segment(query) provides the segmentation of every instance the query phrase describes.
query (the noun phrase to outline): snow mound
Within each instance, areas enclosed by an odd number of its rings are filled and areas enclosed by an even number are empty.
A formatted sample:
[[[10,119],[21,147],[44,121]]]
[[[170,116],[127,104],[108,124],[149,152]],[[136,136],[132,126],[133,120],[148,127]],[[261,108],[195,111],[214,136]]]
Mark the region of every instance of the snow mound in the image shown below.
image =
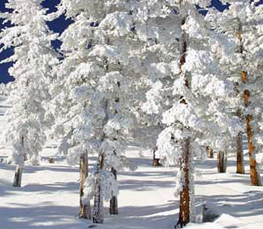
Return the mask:
[[[208,223],[196,224],[192,223],[188,224],[187,229],[243,229],[247,227],[243,227],[244,225],[244,223],[240,220],[228,214],[222,214],[219,218],[212,223]],[[261,227],[255,228],[256,229],[262,229],[262,224]],[[253,228],[248,228],[251,229]]]
[[[213,223],[209,223],[199,224],[190,223],[190,225],[189,223],[187,227],[184,228],[191,229],[224,229],[226,228],[218,224]]]
[[[221,225],[225,227],[223,228],[238,228],[242,226],[243,226],[243,222],[239,219],[232,216],[228,214],[223,214],[214,222]]]

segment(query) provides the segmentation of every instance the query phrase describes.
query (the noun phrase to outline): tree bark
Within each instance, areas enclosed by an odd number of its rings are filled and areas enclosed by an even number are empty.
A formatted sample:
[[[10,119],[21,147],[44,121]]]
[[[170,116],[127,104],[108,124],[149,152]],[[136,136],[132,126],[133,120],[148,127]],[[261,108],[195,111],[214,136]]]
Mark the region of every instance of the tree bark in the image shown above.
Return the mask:
[[[112,215],[118,215],[118,200],[116,196],[113,196],[110,200],[109,214]],[[119,106],[120,101],[120,97],[118,94],[115,99],[116,107],[114,111],[114,112],[116,116],[119,112],[118,108]],[[117,171],[116,169],[112,167],[111,170],[112,173],[115,178],[116,181],[117,179]],[[120,90],[121,85],[120,82],[117,82],[117,86]],[[118,141],[117,138],[114,138],[114,141]],[[116,153],[114,150],[114,154],[116,155]],[[118,134],[118,131],[117,132]]]
[[[24,153],[19,156],[20,157],[19,160],[20,158],[18,165],[17,163],[15,174],[14,176],[13,187],[21,187],[22,179],[22,175],[24,162],[26,158],[26,156],[25,152],[23,152]],[[22,136],[21,139],[21,147],[23,151],[24,151],[24,136]]]
[[[190,163],[189,165],[190,159],[190,137],[186,139],[182,140],[182,157],[180,161],[180,169],[182,173],[184,176],[182,180],[183,187],[181,192],[180,193],[180,199],[179,216],[179,220],[177,224],[178,226],[179,224],[181,228],[185,226],[190,220],[190,186],[189,188],[190,180],[190,173],[189,168],[190,170]]]
[[[217,158],[218,162],[218,172],[220,173],[224,173],[226,172],[227,164],[227,158],[225,154],[225,152],[219,151],[218,154]]]
[[[257,163],[255,159],[255,148],[254,144],[252,140],[253,136],[253,132],[251,124],[251,122],[253,118],[252,114],[248,114],[246,117],[246,125],[248,141],[249,157],[250,169],[250,173],[251,185],[256,186],[261,186],[260,172],[259,174],[258,169]],[[239,20],[239,27],[237,33],[237,37],[240,42],[239,51],[240,54],[243,54],[244,47],[243,46],[243,31],[242,24]],[[243,92],[243,96],[244,104],[246,108],[248,107],[250,103],[249,99],[251,95],[251,93],[248,89]],[[241,77],[243,85],[248,83],[248,79],[247,72],[245,71],[241,71]]]
[[[94,198],[93,217],[93,223],[102,224],[104,221],[103,202],[103,198],[102,191],[100,174],[104,166],[104,155],[102,154],[100,154],[98,160],[95,182],[95,194]]]
[[[181,228],[185,226],[186,226],[186,224],[190,222],[190,207],[191,209],[190,202],[190,185],[189,187],[190,181],[190,138],[187,138],[182,140],[181,144],[182,150],[182,156],[180,160],[180,170],[183,175],[181,183],[183,184],[182,190],[180,193],[179,219],[176,226],[176,228],[179,224]],[[181,40],[180,55],[181,53],[180,62],[180,66],[181,72],[183,66],[186,62],[186,58],[188,46],[187,41],[187,35],[184,31],[182,34]],[[186,87],[190,88],[189,81],[185,72],[184,74],[184,83]],[[186,16],[182,18],[181,24],[181,28],[186,22],[186,20],[188,15],[186,15]],[[182,97],[180,102],[187,105],[187,101],[185,100],[183,96]]]
[[[253,117],[250,113],[246,117],[246,125],[248,141],[249,156],[250,168],[250,173],[251,185],[256,186],[261,186],[261,184],[260,173],[258,172],[257,163],[255,157],[255,149],[254,144],[252,140],[253,136],[253,132],[251,124]],[[245,90],[243,96],[245,107],[248,107],[250,102],[249,103],[250,92],[247,90]],[[245,85],[247,82],[247,74],[245,71],[241,71],[241,75],[242,81]]]
[[[248,140],[249,155],[250,169],[250,173],[251,185],[256,186],[261,186],[261,183],[260,174],[257,167],[257,163],[255,157],[255,148],[253,144],[252,139],[253,134],[251,125],[250,124],[250,123],[252,119],[252,115],[247,115],[246,121]]]
[[[13,187],[21,187],[22,175],[23,168],[19,165],[17,165],[16,168],[15,174],[14,176]]]
[[[212,148],[208,146],[206,148],[206,153],[207,151],[208,158],[214,158],[214,152]]]
[[[239,132],[237,136],[236,137],[236,147],[237,151],[236,149],[237,157],[237,168],[236,173],[241,174],[245,174],[244,164],[243,153],[243,147],[242,143],[243,145],[242,136],[242,132]]]
[[[158,148],[156,147],[158,146],[155,146],[152,151],[153,151],[153,159],[152,166],[156,167],[161,166],[161,163],[159,161],[161,160],[158,158],[156,158],[156,152]]]
[[[118,201],[117,197],[113,196],[110,201],[110,205],[109,212],[111,215],[117,215],[118,213]],[[117,181],[117,169],[116,171],[113,167],[111,171]]]
[[[79,218],[90,219],[91,219],[91,210],[90,201],[83,201],[84,191],[84,186],[86,179],[88,176],[88,155],[85,153],[81,155],[80,162],[80,205]]]
[[[102,187],[101,174],[104,168],[104,158],[105,152],[101,151],[100,153],[99,151],[98,159],[96,167],[95,180],[95,193],[94,197],[93,216],[93,223],[103,224],[104,220],[104,210],[103,205],[104,197],[102,191]],[[108,99],[103,98],[105,99],[101,102],[101,106],[102,105],[104,110],[105,116],[102,127],[104,127],[108,121],[109,117],[108,116],[108,109],[109,103]],[[100,139],[100,140],[102,144],[105,140],[106,136],[105,131],[104,133],[102,129],[102,133]],[[108,65],[106,65],[106,69],[108,69]]]
[[[252,140],[253,136],[253,132],[251,124],[253,117],[250,113],[246,117],[246,125],[248,141],[249,156],[250,168],[250,173],[251,185],[256,186],[261,186],[261,184],[260,175],[258,171],[257,164],[255,157],[255,149],[254,144]],[[250,92],[247,90],[245,90],[243,96],[245,107],[248,107],[250,102],[249,103]],[[243,71],[241,73],[242,81],[245,85],[247,82],[247,73]]]

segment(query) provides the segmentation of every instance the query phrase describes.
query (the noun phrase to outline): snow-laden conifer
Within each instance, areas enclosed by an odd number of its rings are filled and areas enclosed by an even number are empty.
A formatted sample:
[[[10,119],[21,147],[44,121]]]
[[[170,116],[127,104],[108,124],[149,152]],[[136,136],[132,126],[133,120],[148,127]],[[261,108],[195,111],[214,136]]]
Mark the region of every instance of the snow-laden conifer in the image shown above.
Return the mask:
[[[5,7],[12,11],[1,13],[1,17],[5,19],[5,22],[10,22],[12,26],[4,28],[0,35],[0,43],[4,45],[1,51],[10,48],[14,48],[14,55],[4,60],[6,62],[13,61],[14,65],[9,69],[9,73],[15,78],[15,82],[12,86],[8,100],[12,107],[6,112],[8,127],[4,133],[7,144],[8,142],[12,148],[12,154],[9,159],[14,163],[18,165],[17,171],[22,171],[25,159],[29,163],[34,165],[39,163],[39,154],[45,142],[46,138],[44,131],[46,127],[50,126],[51,119],[45,108],[45,103],[50,97],[48,86],[51,80],[51,76],[52,66],[57,63],[57,59],[55,53],[52,48],[51,43],[56,37],[49,29],[46,23],[46,10],[40,4],[44,1],[26,0],[22,1],[9,0]],[[20,186],[20,183],[15,177],[14,186]],[[17,174],[16,177],[21,178],[21,175]]]
[[[80,1],[62,0],[59,9],[74,21],[63,33],[60,37],[63,43],[61,49],[64,57],[59,70],[57,78],[60,82],[52,89],[56,97],[54,104],[57,110],[63,109],[59,116],[55,130],[65,135],[60,148],[67,153],[68,161],[75,164],[83,154],[89,155],[95,154],[98,160],[94,170],[87,178],[85,186],[85,196],[81,198],[87,203],[94,197],[93,222],[98,223],[103,223],[103,200],[110,200],[110,214],[118,214],[117,201],[118,190],[117,179],[117,171],[126,166],[133,168],[132,164],[123,155],[127,139],[133,120],[130,115],[130,101],[132,86],[131,81],[133,76],[130,72],[131,61],[128,54],[130,48],[127,43],[132,25],[131,16],[125,7],[127,3],[107,1]]]
[[[233,93],[233,87],[221,70],[209,47],[212,43],[209,27],[197,10],[195,3],[202,7],[209,6],[210,1],[183,1],[135,1],[131,3],[133,7],[132,13],[134,22],[134,36],[139,40],[144,43],[143,65],[147,72],[151,87],[146,96],[148,100],[144,107],[150,113],[161,114],[166,127],[159,136],[157,144],[159,156],[168,164],[179,164],[180,168],[177,178],[177,192],[180,197],[180,209],[178,225],[183,226],[194,219],[193,161],[194,157],[203,157],[205,146],[210,146],[217,150],[227,148],[227,136],[234,135],[240,129],[238,120],[230,117],[232,113],[224,109],[224,105]]]
[[[262,5],[258,5],[258,1],[238,0],[236,1],[221,1],[229,4],[229,10],[225,10],[224,12],[212,12],[208,14],[208,18],[214,25],[214,29],[228,38],[233,43],[233,47],[227,55],[220,55],[220,63],[223,68],[227,69],[229,77],[235,84],[237,97],[239,101],[237,106],[235,107],[238,115],[246,127],[248,142],[250,167],[251,183],[253,185],[261,185],[260,177],[255,158],[256,154],[262,150],[262,117],[261,113],[262,101],[262,79],[261,75],[262,69],[262,25],[263,9]],[[238,146],[237,147],[241,152],[242,148],[242,136],[240,133],[237,137]],[[239,162],[239,172],[242,172],[243,168],[242,164]],[[239,151],[239,161],[242,162],[242,155]]]

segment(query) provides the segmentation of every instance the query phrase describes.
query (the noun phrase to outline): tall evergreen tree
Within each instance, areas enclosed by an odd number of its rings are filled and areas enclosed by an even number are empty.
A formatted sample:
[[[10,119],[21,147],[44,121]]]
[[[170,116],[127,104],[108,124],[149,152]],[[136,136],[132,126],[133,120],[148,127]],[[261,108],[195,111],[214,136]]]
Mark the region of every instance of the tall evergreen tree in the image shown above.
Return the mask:
[[[214,14],[214,28],[219,32],[227,36],[234,44],[234,50],[232,55],[225,55],[221,57],[221,63],[229,69],[230,79],[235,82],[236,92],[239,99],[239,105],[236,109],[237,114],[243,121],[246,127],[248,142],[250,168],[251,184],[257,186],[261,185],[260,176],[255,156],[262,148],[262,129],[261,127],[262,119],[261,115],[262,99],[261,87],[262,83],[261,70],[262,72],[262,47],[261,43],[262,39],[262,25],[263,9],[262,5],[257,5],[258,1],[240,0],[235,1],[221,1],[229,4],[229,10],[223,12]],[[244,171],[242,148],[242,135],[240,132],[237,137],[237,150],[238,168],[237,172],[243,173]]]
[[[202,7],[210,6],[210,1],[183,1],[134,1],[132,13],[134,20],[134,36],[144,44],[143,64],[151,83],[151,88],[147,95],[148,102],[146,107],[149,112],[163,115],[163,122],[166,126],[159,136],[157,145],[159,155],[169,164],[179,164],[180,168],[178,174],[177,191],[180,197],[180,208],[178,225],[185,226],[190,220],[194,221],[194,217],[193,160],[195,156],[203,156],[205,146],[211,146],[217,150],[226,148],[228,135],[234,135],[239,128],[238,120],[231,117],[231,113],[224,109],[224,105],[228,102],[224,99],[233,92],[231,83],[227,81],[211,51],[210,47],[212,43],[210,28],[205,21],[203,16],[198,13],[195,3]]]
[[[45,129],[51,125],[52,119],[49,113],[46,109],[46,103],[50,98],[48,86],[52,78],[52,66],[57,65],[57,56],[52,48],[51,41],[56,39],[56,35],[50,31],[46,23],[49,19],[46,15],[47,10],[41,6],[42,0],[37,1],[33,0],[20,0],[22,1],[9,0],[5,7],[11,11],[9,12],[1,13],[1,17],[5,19],[5,22],[10,22],[12,26],[4,28],[0,35],[0,43],[4,45],[1,51],[10,48],[14,48],[14,55],[4,60],[6,62],[13,61],[14,65],[9,69],[9,73],[15,78],[15,82],[10,93],[8,100],[12,107],[6,112],[8,127],[5,133],[6,142],[12,146],[12,153],[9,159],[16,164],[17,168],[13,186],[21,186],[21,179],[23,166],[25,160],[34,165],[39,164],[39,154],[46,140]]]
[[[110,200],[110,214],[118,214],[117,194],[118,196],[117,171],[127,166],[132,168],[132,164],[125,158],[124,153],[128,131],[132,125],[132,119],[130,115],[130,102],[129,98],[131,94],[133,76],[130,72],[130,61],[128,53],[130,48],[127,44],[132,23],[126,6],[123,2],[101,1],[84,1],[62,0],[58,11],[63,12],[74,21],[63,33],[60,38],[63,43],[61,49],[64,56],[57,78],[59,82],[53,91],[56,96],[55,104],[58,108],[63,106],[62,118],[58,122],[56,129],[66,133],[65,137],[60,148],[68,152],[67,156],[68,160],[74,163],[83,155],[96,154],[98,159],[95,169],[87,178],[85,184],[85,203],[94,197],[93,216],[93,223],[103,223],[103,200]]]

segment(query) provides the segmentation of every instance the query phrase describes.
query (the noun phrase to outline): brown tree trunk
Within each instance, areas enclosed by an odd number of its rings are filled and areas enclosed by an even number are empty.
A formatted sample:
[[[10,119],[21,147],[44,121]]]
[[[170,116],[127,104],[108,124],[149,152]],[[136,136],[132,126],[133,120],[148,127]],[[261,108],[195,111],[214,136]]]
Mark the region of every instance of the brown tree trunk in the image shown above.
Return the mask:
[[[81,155],[80,162],[80,207],[79,218],[90,219],[91,219],[91,210],[90,201],[83,201],[84,191],[84,187],[85,181],[88,176],[88,155],[85,153]]]
[[[160,162],[160,159],[158,158],[156,158],[156,151],[158,150],[157,146],[155,146],[152,151],[153,153],[153,157],[152,166],[156,167],[161,166],[162,166]]]
[[[190,222],[190,186],[189,188],[190,180],[190,165],[189,161],[190,157],[190,138],[189,138],[182,140],[182,156],[180,160],[180,171],[181,171],[183,175],[181,183],[182,183],[183,187],[181,192],[180,193],[179,219],[176,226],[176,228],[179,224],[181,228],[185,226],[186,226],[186,224]],[[183,66],[186,62],[186,58],[188,46],[187,41],[187,35],[184,31],[182,34],[181,40],[180,55],[181,53],[180,64],[181,71]],[[189,81],[187,77],[186,73],[184,73],[184,82],[186,87],[190,88]],[[181,24],[181,28],[186,23],[187,15],[186,16],[182,18]],[[185,100],[183,96],[182,97],[180,102],[187,105],[187,101]]]
[[[100,154],[98,160],[95,182],[95,194],[94,198],[93,215],[93,223],[95,223],[102,224],[104,221],[103,202],[103,198],[102,191],[100,174],[104,166],[104,155],[102,154]]]
[[[217,158],[218,162],[218,172],[220,173],[224,173],[226,172],[227,164],[227,158],[225,154],[225,152],[219,151],[218,154]]]
[[[16,168],[14,179],[13,183],[13,187],[21,187],[22,175],[23,168],[19,165],[17,165]]]
[[[113,196],[110,201],[110,205],[109,212],[111,215],[117,215],[118,213],[118,201],[117,197]],[[113,167],[111,171],[117,181],[117,172]]]
[[[178,226],[179,224],[181,228],[185,226],[190,220],[190,186],[189,188],[190,180],[190,170],[189,172],[190,166],[189,162],[190,152],[190,137],[186,139],[182,140],[182,157],[180,161],[180,169],[182,173],[184,176],[181,181],[183,185],[182,191],[180,193],[180,199],[179,216],[179,220],[177,224]]]
[[[13,187],[21,187],[22,178],[23,166],[20,165],[23,164],[24,166],[24,162],[26,158],[26,154],[24,153],[22,154],[21,154],[19,159],[20,159],[19,163],[17,164],[15,174],[14,176]],[[21,142],[22,150],[24,150],[24,136],[21,137]]]
[[[254,145],[252,141],[253,136],[253,132],[251,124],[253,117],[250,113],[246,117],[246,125],[248,141],[249,157],[250,167],[250,171],[251,185],[256,186],[261,186],[260,174],[259,173],[257,167],[257,163],[255,159],[255,149]],[[245,107],[248,107],[250,102],[249,103],[250,92],[247,90],[245,90],[243,96]],[[245,85],[247,82],[247,73],[244,71],[241,72],[242,81]]]
[[[110,200],[109,214],[112,215],[118,215],[118,198],[115,196],[113,196]],[[116,105],[116,110],[115,108],[114,112],[116,116],[119,112],[119,109],[118,111],[117,107],[119,107],[120,100],[120,96],[118,96],[120,95],[116,96],[115,101]],[[112,173],[115,178],[116,181],[117,179],[117,171],[116,169],[112,167],[111,170]],[[117,86],[120,90],[121,85],[119,81],[117,82]],[[114,141],[118,141],[117,138],[114,138]],[[116,153],[114,150],[114,154],[116,155]],[[118,130],[117,133],[118,135]]]
[[[256,186],[261,186],[260,174],[259,173],[257,167],[257,163],[255,159],[255,147],[253,142],[252,141],[253,136],[253,132],[251,124],[253,117],[250,113],[246,117],[246,125],[248,141],[249,157],[250,167],[250,171],[251,185]],[[239,51],[240,54],[243,54],[244,47],[243,46],[243,31],[242,24],[239,20],[239,26],[237,34],[237,37],[240,42]],[[250,103],[249,99],[251,95],[249,90],[245,90],[243,94],[244,103],[246,108],[248,107]],[[247,72],[243,71],[241,71],[241,77],[243,84],[247,84],[248,81]]]
[[[261,186],[261,184],[260,173],[258,172],[256,159],[255,158],[255,149],[253,144],[252,139],[253,134],[251,125],[250,124],[250,123],[252,119],[252,115],[247,115],[246,122],[247,129],[248,143],[249,153],[250,171],[251,185],[256,186]]]
[[[214,152],[212,148],[210,147],[206,147],[206,151],[207,151],[208,158],[214,158]]]
[[[240,131],[236,137],[236,146],[237,162],[237,168],[236,173],[243,174],[245,174],[244,164],[243,153],[243,144],[242,137],[243,133],[241,132]],[[240,121],[242,122],[243,119],[242,118],[241,110],[240,109],[237,111],[237,115]],[[237,93],[238,95],[238,90]]]
[[[242,136],[242,132],[239,132],[237,136],[236,137],[236,144],[237,160],[237,168],[236,173],[243,174],[245,174],[244,164],[243,153],[243,147],[242,143],[243,145]]]

